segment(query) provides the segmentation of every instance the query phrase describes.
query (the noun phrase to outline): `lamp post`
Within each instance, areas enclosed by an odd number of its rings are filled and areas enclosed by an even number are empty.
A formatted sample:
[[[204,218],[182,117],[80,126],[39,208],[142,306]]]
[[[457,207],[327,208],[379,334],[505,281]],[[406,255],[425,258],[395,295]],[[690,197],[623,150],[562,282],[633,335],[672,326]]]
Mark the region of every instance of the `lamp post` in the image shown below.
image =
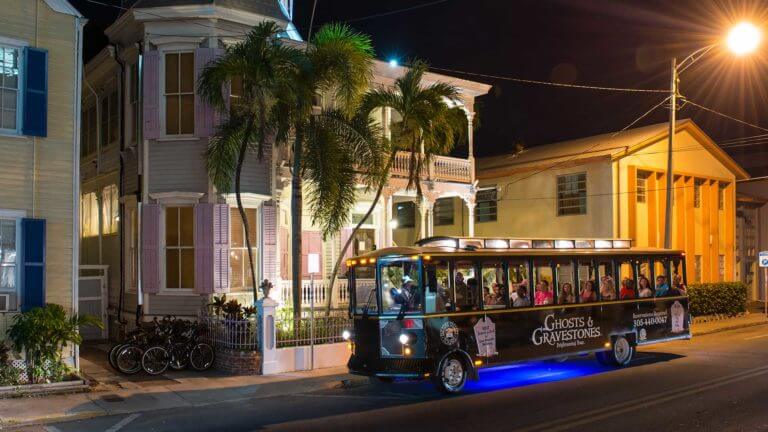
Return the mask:
[[[719,44],[713,44],[698,49],[685,58],[679,64],[674,57],[671,62],[671,78],[669,102],[670,108],[668,143],[665,219],[664,242],[664,248],[671,249],[672,225],[672,204],[674,175],[673,174],[673,156],[672,156],[676,126],[677,99],[679,95],[679,75]],[[725,41],[729,49],[737,56],[743,56],[756,50],[762,38],[760,30],[755,26],[746,22],[742,22],[731,29]]]

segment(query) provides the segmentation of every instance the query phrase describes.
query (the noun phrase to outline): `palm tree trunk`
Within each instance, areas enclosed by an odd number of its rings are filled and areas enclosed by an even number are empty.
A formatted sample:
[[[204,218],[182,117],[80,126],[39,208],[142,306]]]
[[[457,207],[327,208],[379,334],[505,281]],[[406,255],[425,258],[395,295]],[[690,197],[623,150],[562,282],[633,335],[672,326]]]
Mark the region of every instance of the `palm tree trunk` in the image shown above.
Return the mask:
[[[240,147],[238,157],[235,176],[235,187],[236,199],[239,212],[243,225],[246,246],[248,253],[249,267],[251,275],[252,281],[253,301],[255,306],[258,299],[257,282],[255,275],[254,261],[249,229],[249,225],[247,217],[241,198],[241,176],[242,168],[247,150],[248,144],[248,137],[250,137],[253,126],[252,118],[247,125],[243,140]]]
[[[294,328],[298,332],[298,325],[301,314],[301,306],[302,246],[302,186],[301,165],[303,133],[301,126],[297,126],[295,131],[293,155],[292,184],[291,207],[291,225],[292,267],[291,271],[292,277],[292,285],[294,320]]]
[[[382,180],[380,182],[372,203],[367,212],[353,230],[350,236],[340,251],[333,269],[326,292],[326,298],[325,311],[326,317],[330,315],[333,291],[333,287],[345,254],[352,242],[356,234],[363,224],[370,216],[374,211],[389,177],[389,172],[396,156],[397,150],[393,150],[387,162]]]

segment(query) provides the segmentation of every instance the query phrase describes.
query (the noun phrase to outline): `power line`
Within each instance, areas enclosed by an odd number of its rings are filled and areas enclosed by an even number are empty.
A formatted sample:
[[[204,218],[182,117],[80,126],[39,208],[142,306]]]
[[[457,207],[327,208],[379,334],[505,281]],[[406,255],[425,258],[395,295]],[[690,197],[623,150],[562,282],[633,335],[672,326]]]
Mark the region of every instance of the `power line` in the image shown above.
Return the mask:
[[[340,21],[350,23],[378,17],[387,16],[399,13],[413,10],[431,6],[447,2],[449,0],[438,0],[427,3],[420,4],[408,7],[385,12],[370,15],[366,16],[343,20]]]
[[[768,132],[768,128],[765,128],[755,124],[751,123],[745,121],[729,115],[720,112],[715,110],[698,104],[690,100],[686,100],[687,103],[692,105],[703,110],[717,115],[737,122],[763,131]]]
[[[569,84],[535,80],[504,76],[481,73],[471,72],[432,66],[430,65],[430,69],[441,71],[481,77],[515,82],[567,88],[595,90],[606,91],[631,92],[638,93],[668,93],[670,90],[654,89],[622,88],[618,87],[600,86],[585,85]]]

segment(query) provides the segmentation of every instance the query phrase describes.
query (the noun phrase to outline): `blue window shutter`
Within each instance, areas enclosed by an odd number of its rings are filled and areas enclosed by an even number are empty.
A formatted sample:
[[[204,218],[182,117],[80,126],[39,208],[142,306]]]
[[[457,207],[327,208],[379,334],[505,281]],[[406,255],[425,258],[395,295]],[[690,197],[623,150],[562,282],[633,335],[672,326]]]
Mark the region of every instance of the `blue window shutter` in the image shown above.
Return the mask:
[[[26,47],[24,51],[24,102],[23,109],[22,134],[30,136],[38,136],[43,137],[47,136],[47,103],[48,81],[48,54],[47,50]]]
[[[36,307],[42,307],[45,303],[45,254],[46,232],[46,221],[43,219],[35,219],[25,218],[21,220],[22,242],[22,264],[22,300],[21,309],[23,313]]]

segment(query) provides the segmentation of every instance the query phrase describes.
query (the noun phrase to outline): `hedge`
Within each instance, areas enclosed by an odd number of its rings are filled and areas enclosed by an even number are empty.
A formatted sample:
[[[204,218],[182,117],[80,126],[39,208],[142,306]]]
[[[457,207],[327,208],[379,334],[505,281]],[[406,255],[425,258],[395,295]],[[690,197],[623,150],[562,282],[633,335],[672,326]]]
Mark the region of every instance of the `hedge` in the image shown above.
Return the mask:
[[[741,282],[718,282],[716,283],[709,283],[693,284],[688,287],[687,292],[689,299],[690,312],[692,316],[717,315],[724,315],[733,316],[746,311],[747,293],[747,286]]]

